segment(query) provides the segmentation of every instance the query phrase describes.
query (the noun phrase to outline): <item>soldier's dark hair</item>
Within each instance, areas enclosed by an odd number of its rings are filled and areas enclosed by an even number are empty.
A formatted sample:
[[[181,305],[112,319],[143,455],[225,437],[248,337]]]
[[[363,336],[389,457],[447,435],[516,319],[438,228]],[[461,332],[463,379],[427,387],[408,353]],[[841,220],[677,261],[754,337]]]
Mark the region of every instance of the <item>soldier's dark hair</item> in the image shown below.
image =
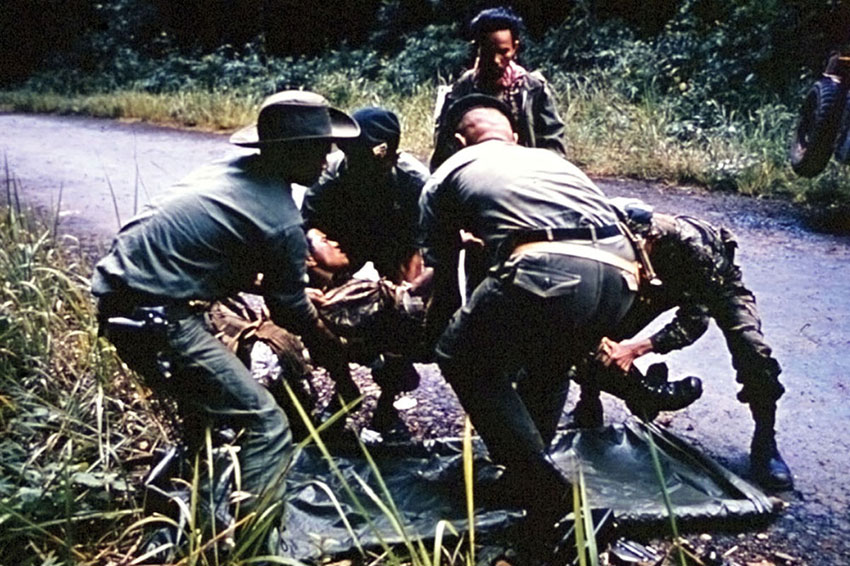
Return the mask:
[[[492,32],[500,30],[509,29],[515,41],[519,39],[521,33],[524,29],[523,19],[509,7],[502,6],[483,10],[476,15],[471,21],[469,27],[472,38],[477,41],[483,36]]]

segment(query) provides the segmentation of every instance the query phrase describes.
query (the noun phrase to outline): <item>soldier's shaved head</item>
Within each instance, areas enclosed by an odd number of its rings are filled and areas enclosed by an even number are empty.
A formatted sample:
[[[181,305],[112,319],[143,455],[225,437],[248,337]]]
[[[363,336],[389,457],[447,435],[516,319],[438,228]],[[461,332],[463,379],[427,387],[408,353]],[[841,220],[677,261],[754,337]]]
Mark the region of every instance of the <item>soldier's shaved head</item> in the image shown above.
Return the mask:
[[[517,137],[513,130],[509,119],[499,109],[488,107],[478,107],[467,111],[458,123],[455,135],[462,145],[467,146],[490,140],[498,140],[516,143]]]

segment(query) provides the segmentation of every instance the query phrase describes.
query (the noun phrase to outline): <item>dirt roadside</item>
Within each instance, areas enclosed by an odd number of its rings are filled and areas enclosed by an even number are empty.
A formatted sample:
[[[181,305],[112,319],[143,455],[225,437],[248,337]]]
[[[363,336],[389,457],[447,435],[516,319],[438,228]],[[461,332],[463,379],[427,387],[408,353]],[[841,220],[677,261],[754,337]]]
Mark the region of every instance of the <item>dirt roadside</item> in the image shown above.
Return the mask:
[[[618,180],[599,180],[600,187],[609,195],[637,196],[666,212],[691,214],[731,228],[740,239],[740,260],[746,282],[757,294],[767,337],[784,368],[783,379],[788,391],[779,410],[779,444],[796,477],[796,491],[781,495],[788,507],[772,524],[738,533],[712,533],[710,542],[698,532],[689,537],[697,545],[711,544],[737,564],[783,564],[850,565],[850,483],[846,474],[850,463],[850,382],[842,365],[850,346],[850,239],[807,232],[792,207],[784,203],[705,193],[692,189]],[[60,208],[60,229],[101,247],[131,213],[156,196],[167,194],[168,186],[198,165],[236,151],[223,136],[86,118],[0,114],[0,145],[6,169],[18,180],[20,199],[53,210]],[[697,445],[732,470],[746,478],[748,448],[752,425],[747,408],[735,401],[736,384],[721,335],[714,326],[697,344],[668,358],[673,376],[698,375],[704,379],[705,393],[697,404],[666,419],[671,430]],[[422,435],[445,433],[445,416],[457,410],[431,401],[447,396],[434,393],[440,386],[438,372],[428,367],[417,407],[404,416]],[[621,415],[612,401],[609,421]]]

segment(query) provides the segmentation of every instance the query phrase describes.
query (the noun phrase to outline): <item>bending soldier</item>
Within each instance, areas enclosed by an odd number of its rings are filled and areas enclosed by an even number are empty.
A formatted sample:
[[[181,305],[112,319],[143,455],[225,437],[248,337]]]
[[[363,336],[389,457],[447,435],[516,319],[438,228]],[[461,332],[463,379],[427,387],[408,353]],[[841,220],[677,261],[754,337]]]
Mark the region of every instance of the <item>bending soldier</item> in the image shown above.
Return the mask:
[[[529,511],[529,522],[543,530],[538,536],[544,541],[557,520],[568,512],[569,481],[548,456],[547,448],[554,435],[569,386],[568,369],[611,331],[630,305],[636,284],[637,267],[629,241],[619,232],[617,214],[597,187],[579,169],[551,151],[519,146],[510,123],[510,111],[498,99],[474,94],[454,103],[446,123],[464,148],[443,163],[423,190],[421,223],[426,264],[434,267],[434,295],[426,319],[430,337],[436,337],[435,358],[495,461],[504,464],[516,487],[516,494]],[[456,289],[457,255],[463,229],[484,240],[488,274],[474,290],[466,305],[452,314],[444,305],[457,299],[445,294]]]
[[[339,142],[342,151],[332,155],[327,169],[305,195],[302,212],[310,238],[312,229],[318,229],[338,244],[350,261],[350,272],[358,271],[366,261],[372,261],[379,275],[395,283],[412,282],[423,276],[422,259],[416,245],[416,235],[419,215],[418,200],[423,186],[429,175],[428,169],[407,152],[399,151],[400,137],[400,124],[397,116],[391,111],[381,108],[370,107],[359,110],[352,115],[361,128],[361,134],[355,139]],[[389,430],[401,424],[392,406],[395,383],[418,381],[413,365],[405,358],[385,353],[371,373],[376,382],[385,384],[373,422],[378,429]]]
[[[265,99],[256,125],[233,134],[231,142],[260,151],[223,161],[198,170],[175,188],[172,198],[129,222],[119,231],[107,255],[96,264],[91,290],[98,299],[100,327],[124,361],[160,396],[176,399],[182,418],[241,430],[238,455],[242,482],[240,490],[250,495],[241,508],[249,511],[266,495],[275,500],[283,489],[282,477],[292,456],[291,435],[287,417],[266,389],[257,383],[240,360],[213,336],[202,311],[193,309],[192,300],[210,302],[245,292],[256,292],[257,272],[264,273],[261,290],[274,322],[302,336],[314,357],[339,381],[353,385],[341,343],[325,326],[305,292],[307,248],[300,215],[291,195],[291,183],[309,184],[319,175],[332,141],[355,137],[360,133],[355,122],[315,93],[288,90]]]
[[[714,319],[725,338],[741,388],[738,399],[749,404],[755,425],[751,448],[751,472],[755,480],[767,488],[781,490],[792,488],[794,478],[778,450],[775,438],[776,403],[785,391],[778,379],[781,369],[764,337],[754,295],[743,283],[741,271],[734,261],[737,242],[729,231],[695,218],[654,213],[642,202],[627,201],[624,205],[627,223],[634,233],[644,238],[649,258],[662,284],[643,286],[639,295],[614,337],[620,339],[633,336],[663,312],[672,308],[678,308],[674,320],[648,338],[605,342],[610,362],[627,371],[638,357],[650,352],[663,354],[692,344],[707,330],[710,319]],[[584,390],[575,413],[590,421],[601,420],[601,404]]]

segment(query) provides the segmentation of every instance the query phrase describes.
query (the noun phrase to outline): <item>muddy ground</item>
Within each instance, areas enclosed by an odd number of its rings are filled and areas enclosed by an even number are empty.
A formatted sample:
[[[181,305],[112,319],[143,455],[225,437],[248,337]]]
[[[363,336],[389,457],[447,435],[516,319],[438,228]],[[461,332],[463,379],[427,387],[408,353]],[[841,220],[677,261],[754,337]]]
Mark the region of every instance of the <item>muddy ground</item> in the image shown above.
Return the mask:
[[[707,194],[695,189],[624,180],[598,179],[599,186],[610,195],[638,196],[665,212],[691,214],[731,228],[740,237],[740,259],[746,283],[756,292],[764,322],[764,331],[782,365],[786,393],[779,408],[779,445],[795,476],[795,491],[779,494],[786,508],[768,525],[751,525],[742,531],[701,533],[697,527],[688,537],[697,545],[713,545],[736,564],[777,564],[850,565],[850,483],[847,472],[850,461],[850,380],[844,367],[850,345],[850,237],[819,234],[806,229],[794,208],[786,203],[747,198],[729,194]],[[202,163],[236,151],[222,135],[157,128],[148,125],[81,118],[0,114],[0,147],[8,170],[15,178],[21,200],[52,210],[59,210],[60,230],[81,238],[94,247],[103,247],[121,222],[151,198],[168,193],[168,185]],[[695,345],[668,358],[673,376],[698,375],[704,379],[704,397],[685,411],[661,417],[668,427],[740,475],[747,477],[747,455],[752,425],[747,408],[736,401],[733,371],[719,331],[714,327]],[[434,366],[422,366],[423,386],[413,395],[419,402],[403,416],[417,436],[437,436],[456,431],[459,412]],[[617,401],[607,400],[609,423],[626,417]]]

